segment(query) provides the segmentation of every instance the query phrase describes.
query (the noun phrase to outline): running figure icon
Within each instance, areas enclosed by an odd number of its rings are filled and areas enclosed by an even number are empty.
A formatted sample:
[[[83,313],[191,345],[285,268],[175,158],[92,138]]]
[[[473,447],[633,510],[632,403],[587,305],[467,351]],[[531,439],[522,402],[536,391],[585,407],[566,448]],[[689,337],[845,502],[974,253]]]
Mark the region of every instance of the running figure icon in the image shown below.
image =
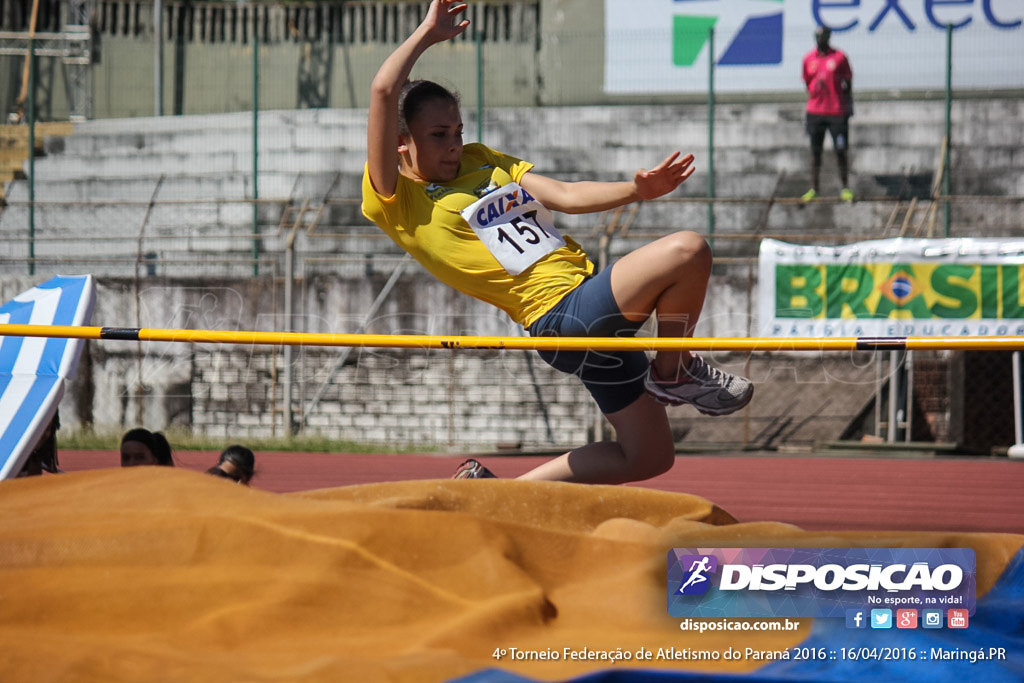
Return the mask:
[[[690,574],[686,581],[679,588],[679,593],[684,593],[687,588],[693,585],[705,582],[709,579],[704,575],[711,569],[709,565],[710,557],[704,556],[698,561],[694,560],[689,569]]]

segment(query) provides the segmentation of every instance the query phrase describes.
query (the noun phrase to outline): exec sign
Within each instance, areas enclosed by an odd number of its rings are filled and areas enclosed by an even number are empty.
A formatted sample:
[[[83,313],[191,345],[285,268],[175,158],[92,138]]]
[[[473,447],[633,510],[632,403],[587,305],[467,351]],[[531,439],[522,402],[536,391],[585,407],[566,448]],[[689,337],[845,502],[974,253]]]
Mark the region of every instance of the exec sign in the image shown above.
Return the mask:
[[[718,91],[802,91],[800,75],[803,55],[812,48],[814,27],[825,24],[833,29],[833,45],[847,53],[853,66],[855,90],[933,90],[945,87],[947,26],[953,29],[953,86],[957,89],[1024,89],[1024,2],[1016,0],[605,0],[605,91],[614,94],[706,92],[709,79],[709,56],[714,52],[715,84]]]
[[[1018,16],[1023,9],[1021,3],[1001,3],[996,0],[884,0],[884,4],[879,8],[879,3],[866,0],[812,0],[811,10],[816,24],[828,26],[836,33],[853,30],[867,20],[867,31],[874,32],[886,21],[899,21],[906,31],[917,31],[919,22],[912,14],[919,6],[923,11],[925,19],[932,27],[944,31],[950,25],[956,30],[970,25],[975,19],[976,10],[980,9],[981,17],[993,27],[1001,29],[1018,29],[1024,20],[1019,16],[1008,19],[997,17],[996,6],[1005,11],[1012,4]],[[866,7],[874,15],[869,18],[864,16]]]

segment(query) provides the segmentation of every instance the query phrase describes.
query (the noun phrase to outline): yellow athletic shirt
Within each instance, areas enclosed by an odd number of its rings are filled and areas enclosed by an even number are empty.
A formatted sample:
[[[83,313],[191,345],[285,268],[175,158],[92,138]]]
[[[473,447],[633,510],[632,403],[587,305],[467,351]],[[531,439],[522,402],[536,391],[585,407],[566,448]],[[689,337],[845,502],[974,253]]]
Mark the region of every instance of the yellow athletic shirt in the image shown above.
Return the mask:
[[[458,177],[446,185],[417,181],[400,174],[394,196],[382,197],[372,186],[367,167],[362,180],[362,212],[438,279],[457,290],[500,308],[516,322],[527,328],[593,272],[594,267],[579,244],[565,235],[565,245],[554,250],[516,276],[510,275],[480,240],[460,212],[494,189],[512,182],[518,183],[533,165],[476,143],[464,146]]]

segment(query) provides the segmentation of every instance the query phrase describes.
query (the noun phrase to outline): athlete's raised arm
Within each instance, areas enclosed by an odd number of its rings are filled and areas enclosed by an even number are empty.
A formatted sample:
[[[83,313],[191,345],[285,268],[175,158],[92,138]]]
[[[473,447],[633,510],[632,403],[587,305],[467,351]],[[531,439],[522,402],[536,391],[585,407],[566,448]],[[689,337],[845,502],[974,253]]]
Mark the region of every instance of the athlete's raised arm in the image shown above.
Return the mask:
[[[640,169],[636,172],[632,181],[609,182],[593,181],[565,182],[531,172],[522,177],[521,186],[550,209],[570,214],[576,214],[607,210],[636,201],[660,197],[674,190],[694,172],[693,155],[689,153],[680,159],[680,152],[675,152],[651,170]]]
[[[371,87],[367,133],[369,176],[375,190],[384,197],[393,195],[397,184],[399,159],[398,102],[401,91],[419,57],[431,46],[459,35],[468,27],[470,21],[458,18],[466,9],[465,3],[460,0],[433,0],[423,21],[410,36],[384,61],[374,78]]]

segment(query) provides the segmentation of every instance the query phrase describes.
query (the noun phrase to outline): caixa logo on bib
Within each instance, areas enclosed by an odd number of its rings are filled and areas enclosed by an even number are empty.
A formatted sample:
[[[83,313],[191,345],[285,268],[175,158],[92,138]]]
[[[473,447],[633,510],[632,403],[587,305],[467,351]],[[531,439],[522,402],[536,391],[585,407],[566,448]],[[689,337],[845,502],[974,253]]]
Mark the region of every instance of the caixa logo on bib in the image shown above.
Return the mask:
[[[676,548],[668,553],[667,579],[668,613],[676,617],[844,617],[847,609],[898,608],[960,608],[974,614],[976,577],[975,554],[970,548]]]

